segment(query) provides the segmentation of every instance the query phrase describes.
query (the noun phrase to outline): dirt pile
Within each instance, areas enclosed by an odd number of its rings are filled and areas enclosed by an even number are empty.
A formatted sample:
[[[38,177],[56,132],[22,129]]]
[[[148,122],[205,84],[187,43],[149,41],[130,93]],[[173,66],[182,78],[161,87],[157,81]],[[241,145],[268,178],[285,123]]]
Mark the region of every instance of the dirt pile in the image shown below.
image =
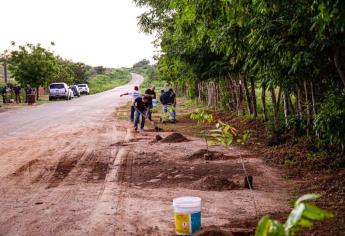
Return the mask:
[[[205,177],[192,183],[191,185],[191,189],[206,191],[220,191],[237,189],[239,188],[239,184],[225,178],[220,177],[216,176],[207,176]]]
[[[157,142],[162,140],[163,139],[160,135],[156,135],[155,137],[155,141],[157,141]]]
[[[188,156],[184,159],[192,161],[200,159],[211,160],[220,160],[225,159],[226,156],[222,153],[214,151],[208,151],[205,149],[201,149]]]
[[[185,142],[189,141],[186,137],[179,133],[173,133],[169,135],[160,141],[160,142],[165,143],[174,143]]]

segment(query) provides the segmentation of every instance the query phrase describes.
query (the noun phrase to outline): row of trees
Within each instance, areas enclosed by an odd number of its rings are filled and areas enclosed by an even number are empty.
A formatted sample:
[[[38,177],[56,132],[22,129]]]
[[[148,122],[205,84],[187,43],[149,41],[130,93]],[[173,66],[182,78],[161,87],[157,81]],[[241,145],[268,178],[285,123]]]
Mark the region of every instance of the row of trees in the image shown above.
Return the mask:
[[[56,55],[50,48],[46,49],[39,44],[36,45],[32,44],[28,44],[17,46],[12,41],[12,47],[11,51],[7,52],[6,59],[11,75],[17,82],[23,86],[29,85],[36,88],[40,86],[46,87],[49,83],[56,82],[65,82],[68,84],[73,84],[86,83],[89,78],[97,74],[105,73],[106,69],[100,66],[94,68],[83,63],[76,63],[69,60],[66,60]],[[50,46],[54,46],[53,42]]]
[[[159,0],[135,0],[136,4],[149,9],[139,17],[139,24],[145,33],[156,33],[158,37],[156,42],[161,48],[158,65],[158,73],[161,78],[181,87],[187,87],[190,95],[206,102],[211,106],[223,106],[239,114],[250,114],[255,117],[261,114],[265,121],[271,121],[275,131],[281,127],[294,128],[316,139],[320,146],[344,149],[345,139],[345,102],[344,90],[345,84],[345,2],[337,0],[301,0],[297,1],[251,0]]]

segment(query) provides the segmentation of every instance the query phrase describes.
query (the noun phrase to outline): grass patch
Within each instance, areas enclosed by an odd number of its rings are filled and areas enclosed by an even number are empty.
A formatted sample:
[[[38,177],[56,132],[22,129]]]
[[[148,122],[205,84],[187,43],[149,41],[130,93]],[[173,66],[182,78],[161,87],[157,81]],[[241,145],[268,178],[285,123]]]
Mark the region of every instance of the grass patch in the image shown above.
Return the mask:
[[[93,94],[101,92],[112,89],[119,86],[123,85],[129,82],[131,78],[131,74],[126,70],[118,69],[114,69],[110,74],[98,75],[97,75],[89,81],[89,83],[90,93]]]
[[[164,89],[166,83],[165,81],[157,80],[151,80],[146,77],[148,76],[144,76],[144,82],[140,85],[140,89],[142,93],[144,93],[146,89],[151,88],[153,86],[155,86],[155,90],[157,94],[158,95],[162,89]]]

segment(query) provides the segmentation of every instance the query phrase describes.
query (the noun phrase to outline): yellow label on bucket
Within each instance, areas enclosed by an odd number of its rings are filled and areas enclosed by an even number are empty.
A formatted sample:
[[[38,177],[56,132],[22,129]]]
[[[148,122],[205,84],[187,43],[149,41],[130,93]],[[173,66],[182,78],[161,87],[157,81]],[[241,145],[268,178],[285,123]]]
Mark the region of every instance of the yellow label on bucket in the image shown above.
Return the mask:
[[[185,214],[181,213],[175,213],[175,222],[176,232],[179,234],[189,234],[190,232],[190,214],[186,213]]]

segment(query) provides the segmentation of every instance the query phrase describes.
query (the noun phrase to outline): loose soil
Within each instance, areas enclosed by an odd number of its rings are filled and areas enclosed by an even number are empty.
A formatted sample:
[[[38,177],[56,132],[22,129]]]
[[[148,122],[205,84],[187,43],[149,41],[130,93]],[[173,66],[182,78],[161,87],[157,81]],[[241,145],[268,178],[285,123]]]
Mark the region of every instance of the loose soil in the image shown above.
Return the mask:
[[[217,176],[211,175],[203,178],[199,180],[194,182],[191,186],[192,189],[196,189],[206,191],[217,191],[240,189],[240,184],[239,182],[235,183],[236,182]]]
[[[174,143],[185,142],[189,141],[186,137],[179,133],[173,133],[169,135],[161,140],[162,143]]]
[[[52,132],[41,132],[23,137],[7,137],[0,140],[2,151],[0,155],[0,210],[6,214],[0,214],[0,235],[175,235],[172,202],[173,198],[184,196],[197,196],[202,198],[202,223],[205,230],[203,235],[213,235],[218,229],[238,235],[247,235],[255,229],[259,217],[268,214],[279,220],[285,218],[290,210],[290,191],[295,182],[282,178],[285,172],[268,166],[254,150],[237,146],[228,149],[218,146],[211,147],[209,152],[214,153],[215,158],[211,160],[191,157],[206,147],[203,139],[173,132],[160,132],[161,136],[169,141],[154,142],[157,132],[148,132],[134,133],[129,122],[115,120],[115,113],[110,116],[98,116],[93,120],[72,129],[67,123]],[[244,159],[247,172],[254,177],[254,192],[244,188],[244,173],[240,156]],[[257,207],[257,213],[254,207],[253,196]]]

